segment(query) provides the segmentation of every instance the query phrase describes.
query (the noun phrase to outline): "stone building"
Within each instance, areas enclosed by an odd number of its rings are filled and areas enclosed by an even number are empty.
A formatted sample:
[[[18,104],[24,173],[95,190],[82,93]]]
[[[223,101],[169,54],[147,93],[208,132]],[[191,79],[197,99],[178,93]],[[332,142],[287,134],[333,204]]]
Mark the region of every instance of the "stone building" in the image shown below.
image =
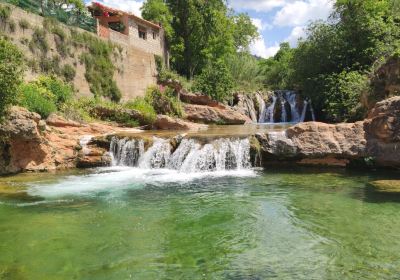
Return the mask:
[[[98,36],[105,38],[118,43],[135,47],[145,52],[160,56],[167,60],[167,51],[165,45],[164,29],[158,24],[148,21],[129,13],[105,6],[99,3],[93,2],[89,8],[89,10],[97,20],[97,30]]]

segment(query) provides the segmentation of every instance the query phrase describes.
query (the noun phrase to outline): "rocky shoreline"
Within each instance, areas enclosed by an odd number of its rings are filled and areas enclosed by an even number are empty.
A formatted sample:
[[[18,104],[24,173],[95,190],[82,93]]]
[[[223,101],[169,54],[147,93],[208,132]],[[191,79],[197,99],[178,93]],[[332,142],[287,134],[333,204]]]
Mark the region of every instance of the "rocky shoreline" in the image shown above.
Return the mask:
[[[400,97],[394,97],[387,100],[377,103],[366,120],[360,122],[344,124],[328,124],[316,122],[309,122],[297,124],[282,131],[275,131],[250,135],[253,158],[257,158],[257,164],[262,166],[287,164],[298,165],[347,167],[356,166],[369,166],[389,168],[400,168]],[[0,175],[22,172],[39,172],[75,168],[85,168],[111,165],[111,159],[108,153],[111,138],[103,136],[121,133],[127,133],[141,137],[141,130],[123,128],[104,123],[82,124],[67,120],[57,115],[52,115],[46,120],[41,120],[40,116],[19,107],[13,107],[6,121],[0,127],[1,140],[0,145]],[[166,116],[159,116],[156,126],[161,129],[184,130],[194,130],[205,129],[204,125],[173,119]],[[204,105],[191,105],[195,106],[204,106],[213,110],[223,110],[216,107],[212,107]],[[234,114],[230,119],[236,119]]]

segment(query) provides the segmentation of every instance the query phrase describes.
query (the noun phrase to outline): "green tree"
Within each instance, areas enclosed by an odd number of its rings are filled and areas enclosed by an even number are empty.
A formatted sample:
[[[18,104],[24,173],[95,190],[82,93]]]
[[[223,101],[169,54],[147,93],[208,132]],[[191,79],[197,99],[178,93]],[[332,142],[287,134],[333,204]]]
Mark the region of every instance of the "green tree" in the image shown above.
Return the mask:
[[[0,119],[4,116],[6,111],[10,105],[16,103],[17,99],[17,92],[18,88],[22,82],[23,74],[25,69],[24,64],[24,57],[21,51],[14,45],[8,41],[4,39],[0,39]]]
[[[224,0],[210,0],[206,1],[200,0],[147,0],[144,4],[142,11],[144,18],[159,22],[164,26],[168,35],[168,41],[172,57],[172,66],[179,74],[184,75],[189,79],[200,73],[210,59],[216,60],[223,59],[233,54],[239,49],[247,49],[252,40],[258,36],[257,29],[251,22],[249,16],[244,14],[234,15],[228,7]]]
[[[226,60],[226,64],[232,78],[235,90],[246,91],[255,91],[263,88],[263,83],[264,75],[259,60],[253,56],[245,52],[240,52],[230,56]]]
[[[264,60],[260,61],[261,68],[264,74],[264,84],[269,88],[274,90],[279,89],[288,89],[292,87],[291,82],[290,82],[292,70],[290,66],[293,56],[293,49],[291,49],[289,43],[285,43],[280,44],[280,49],[274,57]]]
[[[209,63],[203,70],[201,74],[195,79],[193,90],[201,92],[207,94],[215,100],[220,101],[225,101],[230,96],[233,86],[233,81],[228,68],[226,66],[225,62],[221,60],[217,60]]]

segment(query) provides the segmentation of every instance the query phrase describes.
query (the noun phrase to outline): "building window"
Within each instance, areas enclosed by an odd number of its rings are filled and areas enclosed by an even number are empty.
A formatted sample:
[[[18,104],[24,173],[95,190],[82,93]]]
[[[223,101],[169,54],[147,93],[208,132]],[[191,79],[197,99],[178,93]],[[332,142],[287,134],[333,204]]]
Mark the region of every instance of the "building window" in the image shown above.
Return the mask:
[[[140,25],[138,29],[139,34],[139,38],[141,38],[145,40],[147,39],[147,32],[145,28],[144,27],[140,27]]]
[[[157,34],[154,30],[152,34],[153,34],[153,39],[156,40],[157,38]]]

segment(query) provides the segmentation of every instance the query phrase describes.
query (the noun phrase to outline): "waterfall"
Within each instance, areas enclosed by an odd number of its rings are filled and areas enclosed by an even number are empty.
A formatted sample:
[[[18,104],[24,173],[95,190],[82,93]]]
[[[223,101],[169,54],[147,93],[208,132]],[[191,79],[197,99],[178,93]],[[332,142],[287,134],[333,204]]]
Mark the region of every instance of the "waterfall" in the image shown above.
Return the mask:
[[[268,107],[264,102],[260,103],[260,112],[259,123],[266,123],[264,122],[274,123],[278,118],[282,122],[290,122],[295,123],[304,122],[309,112],[313,121],[316,120],[314,111],[310,101],[308,100],[300,101],[303,100],[299,96],[297,92],[293,91],[275,91],[272,97],[272,102]],[[281,113],[280,117],[274,115],[275,113],[275,106],[279,98],[281,109]],[[298,105],[303,101],[303,107]],[[285,106],[288,102],[289,106]],[[288,110],[290,105],[290,112]],[[302,107],[302,110],[298,109]]]
[[[291,122],[298,122],[300,121],[300,117],[298,109],[296,105],[297,103],[297,95],[296,93],[292,91],[288,91],[287,93],[286,91],[286,99],[290,106],[291,110],[291,118],[292,116]]]
[[[285,122],[283,123],[287,122],[287,114],[285,106],[286,101],[282,98],[281,101],[281,122]]]
[[[259,123],[261,123],[265,122],[266,108],[266,106],[264,98],[258,94],[255,96],[257,97],[257,101],[259,105]]]
[[[113,137],[110,146],[110,152],[113,157],[113,165],[130,166],[146,169],[171,169],[186,173],[210,171],[240,170],[251,168],[250,159],[250,143],[249,139],[238,139],[222,138],[210,141],[209,143],[203,144],[194,139],[182,139],[174,151],[169,139],[163,139],[154,137],[152,145],[145,151],[144,146],[144,141],[134,139],[130,140],[126,138],[120,139]]]
[[[304,101],[304,103],[302,113],[300,118],[300,122],[304,122],[306,115],[308,105],[308,101]]]
[[[273,98],[273,102],[272,103],[265,111],[266,111],[264,116],[264,122],[267,121],[271,123],[275,122],[274,121],[274,111],[277,99],[277,96],[274,95],[272,98]]]

